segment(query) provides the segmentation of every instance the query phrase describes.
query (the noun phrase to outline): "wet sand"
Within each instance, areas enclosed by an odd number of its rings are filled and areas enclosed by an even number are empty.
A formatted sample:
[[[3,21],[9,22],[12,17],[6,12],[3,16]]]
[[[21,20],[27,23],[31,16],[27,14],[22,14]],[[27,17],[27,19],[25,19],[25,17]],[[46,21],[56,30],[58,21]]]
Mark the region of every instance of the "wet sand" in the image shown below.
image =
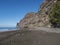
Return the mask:
[[[0,33],[0,45],[60,45],[60,33],[47,32],[39,30],[18,30],[16,31],[12,31],[4,32]]]

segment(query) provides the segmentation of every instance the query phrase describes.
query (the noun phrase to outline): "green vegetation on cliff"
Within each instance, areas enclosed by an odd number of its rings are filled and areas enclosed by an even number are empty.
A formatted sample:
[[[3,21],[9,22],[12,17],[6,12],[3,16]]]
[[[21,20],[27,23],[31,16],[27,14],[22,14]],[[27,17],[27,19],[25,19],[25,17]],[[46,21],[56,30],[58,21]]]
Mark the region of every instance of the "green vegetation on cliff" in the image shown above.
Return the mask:
[[[56,27],[60,27],[60,1],[57,1],[57,2],[53,4],[51,13],[49,14],[50,20],[53,26]]]

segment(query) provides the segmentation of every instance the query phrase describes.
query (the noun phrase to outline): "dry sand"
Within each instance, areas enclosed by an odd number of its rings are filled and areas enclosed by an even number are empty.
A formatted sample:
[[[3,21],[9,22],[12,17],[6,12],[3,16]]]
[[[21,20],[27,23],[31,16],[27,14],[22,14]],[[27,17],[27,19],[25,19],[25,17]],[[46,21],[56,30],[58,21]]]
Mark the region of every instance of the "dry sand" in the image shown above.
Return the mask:
[[[19,30],[17,31],[4,32],[0,33],[0,45],[60,45],[60,33],[52,33],[54,32],[50,33],[52,32],[48,33],[50,32],[46,32],[39,30],[20,30],[22,31]]]

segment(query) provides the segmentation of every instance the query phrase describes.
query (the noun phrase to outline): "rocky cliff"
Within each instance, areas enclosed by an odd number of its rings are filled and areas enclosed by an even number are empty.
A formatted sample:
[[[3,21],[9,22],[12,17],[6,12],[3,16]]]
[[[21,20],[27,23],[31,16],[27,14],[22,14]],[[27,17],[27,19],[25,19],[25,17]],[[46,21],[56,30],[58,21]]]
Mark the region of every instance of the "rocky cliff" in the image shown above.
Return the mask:
[[[51,10],[51,8],[52,4],[57,0],[44,0],[44,1],[41,5],[37,13],[31,12],[32,13],[27,13],[23,19],[18,23],[17,22],[17,27],[20,28],[29,28],[42,27],[50,27],[49,16],[48,15]]]

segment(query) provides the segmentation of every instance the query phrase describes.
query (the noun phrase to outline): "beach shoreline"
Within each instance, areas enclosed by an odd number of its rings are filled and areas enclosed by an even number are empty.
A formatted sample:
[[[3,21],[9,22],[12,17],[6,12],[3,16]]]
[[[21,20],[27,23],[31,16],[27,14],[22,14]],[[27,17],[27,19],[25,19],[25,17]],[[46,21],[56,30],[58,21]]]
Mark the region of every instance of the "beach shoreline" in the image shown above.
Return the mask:
[[[60,45],[60,33],[47,32],[39,30],[15,30],[13,31],[1,32],[0,35],[0,44],[3,45]]]

